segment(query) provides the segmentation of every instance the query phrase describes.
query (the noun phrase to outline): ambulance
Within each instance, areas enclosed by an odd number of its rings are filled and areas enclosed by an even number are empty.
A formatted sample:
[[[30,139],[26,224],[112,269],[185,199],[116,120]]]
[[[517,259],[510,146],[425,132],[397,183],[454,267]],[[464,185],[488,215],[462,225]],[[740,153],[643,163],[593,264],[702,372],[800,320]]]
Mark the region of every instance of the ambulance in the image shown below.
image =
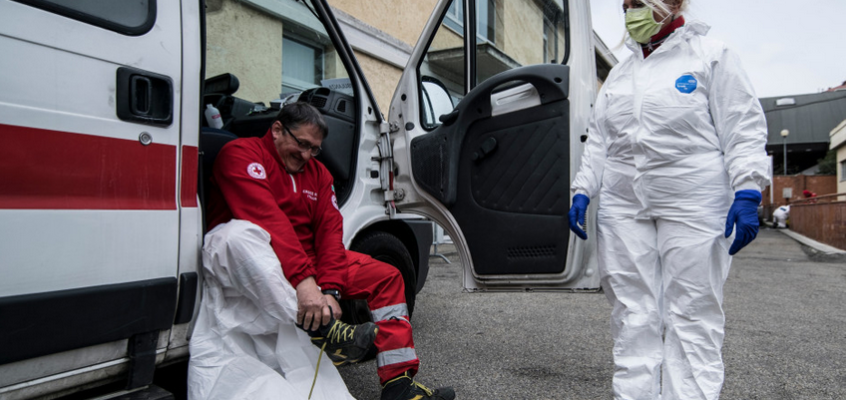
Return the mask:
[[[432,12],[414,46],[397,44],[380,31],[321,0],[0,0],[0,311],[0,398],[171,398],[158,382],[164,369],[186,362],[194,317],[200,301],[205,185],[219,147],[234,138],[263,135],[284,103],[305,100],[322,112],[331,130],[318,159],[332,172],[344,226],[344,245],[395,265],[403,274],[409,307],[426,280],[433,226],[443,227],[455,245],[463,270],[462,284],[466,291],[598,290],[594,242],[577,240],[568,231],[569,185],[579,163],[597,84],[589,3],[585,0],[429,0],[412,3]],[[381,90],[386,77],[362,71],[380,71],[379,63],[395,67],[398,82],[392,96]],[[354,321],[368,318],[362,303],[347,303],[344,315]],[[373,11],[398,4],[373,1]],[[339,6],[355,7],[355,1],[338,0]],[[589,215],[588,233],[594,233],[593,216]]]

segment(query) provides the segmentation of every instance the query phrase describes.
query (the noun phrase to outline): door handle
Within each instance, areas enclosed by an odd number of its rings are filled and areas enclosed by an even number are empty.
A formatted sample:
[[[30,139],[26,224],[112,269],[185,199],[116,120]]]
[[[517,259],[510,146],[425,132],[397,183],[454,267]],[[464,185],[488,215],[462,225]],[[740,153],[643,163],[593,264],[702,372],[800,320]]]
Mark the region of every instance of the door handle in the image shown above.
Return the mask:
[[[132,68],[121,67],[117,69],[116,104],[116,114],[120,119],[125,121],[163,126],[171,125],[173,118],[173,87],[172,80],[166,76]]]
[[[459,110],[457,109],[447,114],[444,114],[439,117],[439,119],[442,123],[444,126],[448,126],[455,122],[457,119],[459,115]]]

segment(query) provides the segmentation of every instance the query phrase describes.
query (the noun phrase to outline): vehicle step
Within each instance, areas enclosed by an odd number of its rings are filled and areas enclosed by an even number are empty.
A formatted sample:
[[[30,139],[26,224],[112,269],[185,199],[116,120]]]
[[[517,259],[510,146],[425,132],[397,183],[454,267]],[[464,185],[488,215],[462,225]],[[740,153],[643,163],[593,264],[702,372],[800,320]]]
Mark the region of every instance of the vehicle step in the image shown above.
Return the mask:
[[[120,394],[115,397],[109,397],[108,400],[174,400],[175,398],[172,393],[156,385],[151,385],[144,389],[127,393]]]

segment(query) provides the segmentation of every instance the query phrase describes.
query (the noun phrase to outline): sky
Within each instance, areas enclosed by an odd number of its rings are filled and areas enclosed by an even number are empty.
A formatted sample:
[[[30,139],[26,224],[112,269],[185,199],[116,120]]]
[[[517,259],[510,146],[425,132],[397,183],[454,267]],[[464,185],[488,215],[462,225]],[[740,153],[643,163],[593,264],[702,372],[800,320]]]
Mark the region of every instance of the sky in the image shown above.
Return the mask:
[[[846,80],[846,0],[690,0],[690,5],[685,14],[687,19],[698,19],[711,26],[708,36],[722,41],[739,54],[742,63],[754,86],[758,97],[771,97],[815,93],[840,85]],[[625,31],[621,0],[590,0],[594,29],[619,60],[623,60],[632,53],[626,46],[620,46]]]

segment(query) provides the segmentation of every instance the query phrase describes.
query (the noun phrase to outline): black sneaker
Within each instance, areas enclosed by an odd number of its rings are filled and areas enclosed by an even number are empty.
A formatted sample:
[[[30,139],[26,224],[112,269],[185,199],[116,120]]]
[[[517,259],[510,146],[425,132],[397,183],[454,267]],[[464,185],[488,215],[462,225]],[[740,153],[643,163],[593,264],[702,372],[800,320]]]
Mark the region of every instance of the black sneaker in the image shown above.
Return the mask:
[[[379,328],[372,322],[368,322],[358,325],[351,325],[338,320],[333,319],[328,325],[320,327],[317,334],[310,333],[311,337],[312,343],[319,347],[323,348],[334,365],[339,366],[359,361],[367,355],[369,349],[373,344]]]
[[[401,375],[388,381],[383,387],[381,395],[381,400],[453,400],[455,396],[454,390],[450,387],[444,387],[433,390],[426,387],[414,381],[407,371]]]

